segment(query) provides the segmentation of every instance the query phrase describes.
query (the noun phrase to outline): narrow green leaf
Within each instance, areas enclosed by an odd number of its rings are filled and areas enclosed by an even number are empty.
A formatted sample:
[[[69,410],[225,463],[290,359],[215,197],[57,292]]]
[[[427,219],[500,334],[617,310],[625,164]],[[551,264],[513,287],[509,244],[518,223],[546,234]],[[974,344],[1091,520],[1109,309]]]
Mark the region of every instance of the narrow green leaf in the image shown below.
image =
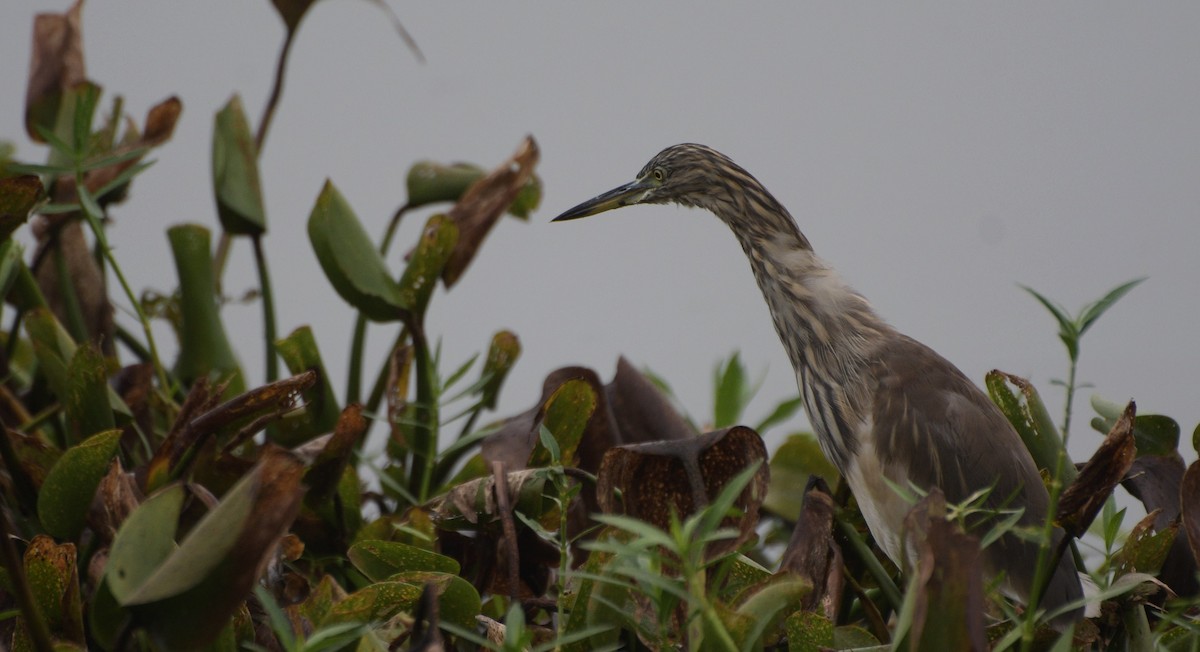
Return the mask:
[[[1099,300],[1085,307],[1081,313],[1079,320],[1079,334],[1081,335],[1112,306],[1133,288],[1145,281],[1147,277],[1142,277],[1127,282],[1115,288]]]
[[[51,469],[38,495],[37,511],[40,519],[47,532],[61,539],[73,539],[77,537],[85,524],[85,518],[97,488],[117,450],[122,431],[114,429],[96,434],[78,445],[66,450]]]
[[[214,193],[222,226],[229,234],[258,235],[266,231],[266,220],[257,161],[257,148],[239,96],[235,94],[215,116],[212,146],[212,170]]]
[[[714,428],[718,429],[736,424],[739,420],[745,406],[746,392],[746,378],[745,369],[741,362],[739,354],[735,352],[729,360],[723,365],[718,365],[715,375],[714,383],[715,387],[714,404]]]
[[[394,321],[400,319],[406,306],[397,283],[393,279],[377,250],[346,200],[330,181],[326,181],[310,215],[307,227],[310,240],[325,275],[340,296],[370,319],[376,321]]]
[[[755,427],[755,430],[762,434],[766,429],[783,422],[795,415],[803,406],[803,398],[798,396],[794,398],[780,402],[772,412]]]
[[[294,375],[310,370],[316,371],[318,375],[314,385],[302,391],[304,407],[303,414],[295,416],[289,415],[282,420],[274,434],[281,443],[296,445],[324,433],[332,431],[336,425],[340,412],[340,408],[312,330],[309,326],[301,326],[284,338],[276,341],[276,349],[290,371]]]
[[[21,273],[23,265],[23,247],[11,237],[0,242],[0,302],[8,297],[9,292],[15,285]]]

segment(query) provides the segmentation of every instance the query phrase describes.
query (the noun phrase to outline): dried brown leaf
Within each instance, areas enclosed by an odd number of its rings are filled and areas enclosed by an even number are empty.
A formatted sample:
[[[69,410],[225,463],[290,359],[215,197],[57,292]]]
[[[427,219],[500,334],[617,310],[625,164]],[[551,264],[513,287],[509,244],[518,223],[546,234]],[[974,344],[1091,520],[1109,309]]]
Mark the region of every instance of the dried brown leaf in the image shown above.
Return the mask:
[[[679,414],[659,388],[622,356],[618,361],[617,370],[611,383],[604,388],[614,416],[620,439],[618,443],[625,444],[673,439],[685,439],[693,436],[697,433]]]
[[[981,554],[978,539],[961,531],[959,527],[945,518],[945,497],[935,488],[910,511],[905,520],[909,540],[917,544],[916,600],[909,637],[910,649],[931,650],[988,650],[984,627],[984,599]]]
[[[458,227],[459,235],[454,249],[442,272],[442,279],[447,288],[452,287],[462,275],[490,230],[511,204],[521,189],[531,177],[539,158],[539,150],[535,140],[531,136],[527,136],[512,157],[470,187],[448,214]]]
[[[805,491],[801,511],[794,527],[792,536],[780,562],[780,573],[790,573],[807,581],[813,588],[803,601],[803,610],[810,611],[820,608],[825,617],[835,623],[837,619],[838,606],[841,602],[843,582],[841,549],[833,537],[833,532],[837,507],[826,483],[820,477],[811,477]]]
[[[362,414],[362,404],[352,403],[343,409],[333,434],[305,476],[305,482],[309,487],[306,502],[311,506],[315,506],[332,495],[341,479],[356,445],[367,432],[369,424]]]
[[[598,475],[596,492],[601,509],[607,513],[624,513],[665,529],[669,526],[672,512],[683,519],[714,499],[729,480],[752,464],[759,463],[758,471],[734,504],[741,512],[741,517],[726,517],[722,525],[738,529],[739,535],[736,539],[722,541],[710,547],[709,555],[718,555],[736,548],[751,538],[758,521],[758,510],[765,495],[769,479],[766,450],[761,438],[754,430],[740,425],[691,438],[627,445],[613,448],[605,454]]]
[[[63,14],[42,13],[35,17],[33,32],[30,71],[27,87],[25,109],[25,124],[28,136],[36,142],[45,142],[37,127],[52,127],[56,120],[63,91],[86,81],[86,74],[82,42],[81,21],[82,0],[78,0]]]
[[[1083,466],[1075,480],[1064,492],[1059,505],[1058,520],[1069,535],[1078,538],[1084,534],[1111,494],[1116,485],[1122,480],[1133,463],[1136,453],[1133,431],[1136,405],[1131,401],[1090,460]]]
[[[1137,457],[1122,483],[1126,490],[1141,501],[1148,514],[1155,511],[1158,515],[1153,524],[1156,530],[1163,530],[1180,517],[1181,487],[1185,471],[1185,463],[1176,451],[1170,455],[1142,455]],[[1193,595],[1200,591],[1200,584],[1197,580],[1197,563],[1189,546],[1185,529],[1180,527],[1157,577],[1166,584],[1178,595]]]

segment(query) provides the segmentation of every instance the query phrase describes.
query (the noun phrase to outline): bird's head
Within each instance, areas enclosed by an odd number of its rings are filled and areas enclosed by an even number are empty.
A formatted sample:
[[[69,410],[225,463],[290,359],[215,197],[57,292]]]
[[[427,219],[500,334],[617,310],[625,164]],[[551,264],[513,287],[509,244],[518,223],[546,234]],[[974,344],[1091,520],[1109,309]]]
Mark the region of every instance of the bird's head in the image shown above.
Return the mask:
[[[563,221],[581,218],[629,205],[675,203],[715,210],[715,203],[728,198],[734,185],[729,182],[739,174],[749,178],[745,172],[724,155],[706,146],[694,144],[680,144],[666,148],[650,160],[632,181],[595,197],[564,212],[552,221]]]

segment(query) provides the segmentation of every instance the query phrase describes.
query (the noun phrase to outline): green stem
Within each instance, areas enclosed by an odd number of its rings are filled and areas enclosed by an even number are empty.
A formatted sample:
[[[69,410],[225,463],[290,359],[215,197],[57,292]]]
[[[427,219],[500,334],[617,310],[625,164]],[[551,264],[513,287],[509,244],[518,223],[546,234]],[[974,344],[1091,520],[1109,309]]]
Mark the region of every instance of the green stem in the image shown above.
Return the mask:
[[[105,231],[99,221],[99,216],[93,214],[86,202],[80,201],[81,211],[88,223],[109,265],[116,276],[132,307],[143,329],[154,367],[163,391],[170,392],[169,378],[161,361],[149,322],[139,300],[132,290],[107,241]],[[83,172],[77,170],[75,176],[76,185],[81,195],[86,191]]]
[[[63,303],[68,330],[76,342],[82,343],[88,341],[89,337],[82,309],[79,302],[66,260],[61,248],[61,239],[55,238],[52,255],[56,271],[59,290]]]
[[[287,64],[294,38],[295,30],[288,28],[277,63],[270,95],[264,110],[255,139],[256,150],[261,154],[275,111],[281,99]]]
[[[1037,621],[1037,608],[1053,576],[1061,555],[1066,549],[1065,545],[1054,548],[1053,544],[1058,503],[1062,492],[1062,476],[1067,456],[1064,448],[1059,451],[1049,489],[1049,498],[1047,516],[1042,527],[1031,593],[1021,625],[1021,651],[1026,652],[1033,649]],[[1069,537],[1064,531],[1064,537]]]
[[[390,376],[390,362],[396,351],[409,336],[409,330],[406,326],[400,332],[390,348],[386,358],[388,362],[382,365],[374,383],[371,392],[365,405],[366,412],[371,413],[377,412],[379,407],[383,400],[383,396]]]
[[[1071,356],[1069,364],[1068,379],[1066,385],[1066,403],[1064,411],[1064,422],[1062,428],[1062,436],[1064,449],[1069,438],[1072,413],[1073,400],[1076,388],[1077,356]]]
[[[423,502],[428,499],[437,449],[438,429],[437,400],[429,349],[422,324],[412,323],[409,328],[413,342],[416,368],[416,379],[415,424],[413,428],[412,469],[410,476],[410,489],[419,501]]]
[[[271,383],[278,379],[278,357],[276,347],[277,334],[276,329],[276,320],[271,282],[267,263],[260,235],[253,235],[252,240],[260,282],[260,291],[263,308],[264,331],[266,355],[266,382]]]
[[[365,346],[367,323],[365,316],[360,312],[356,318],[350,356],[347,383],[347,403],[357,402],[361,399],[362,376],[362,365]],[[379,248],[381,256],[386,256],[394,237],[401,219],[409,207],[405,204],[398,208],[389,222]],[[377,406],[378,402],[375,389],[381,387],[378,378],[372,392],[372,397],[368,402],[368,411],[373,411],[372,405]],[[386,366],[380,377],[386,378]]]

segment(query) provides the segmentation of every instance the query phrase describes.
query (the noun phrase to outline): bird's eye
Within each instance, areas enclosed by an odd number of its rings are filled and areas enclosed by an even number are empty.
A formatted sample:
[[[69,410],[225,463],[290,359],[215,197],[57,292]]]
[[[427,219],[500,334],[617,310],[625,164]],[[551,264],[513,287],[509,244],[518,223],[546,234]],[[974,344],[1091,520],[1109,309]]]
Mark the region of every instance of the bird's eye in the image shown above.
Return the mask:
[[[660,168],[655,168],[652,172],[652,176],[656,181],[661,182],[665,179],[665,175],[664,171]]]

